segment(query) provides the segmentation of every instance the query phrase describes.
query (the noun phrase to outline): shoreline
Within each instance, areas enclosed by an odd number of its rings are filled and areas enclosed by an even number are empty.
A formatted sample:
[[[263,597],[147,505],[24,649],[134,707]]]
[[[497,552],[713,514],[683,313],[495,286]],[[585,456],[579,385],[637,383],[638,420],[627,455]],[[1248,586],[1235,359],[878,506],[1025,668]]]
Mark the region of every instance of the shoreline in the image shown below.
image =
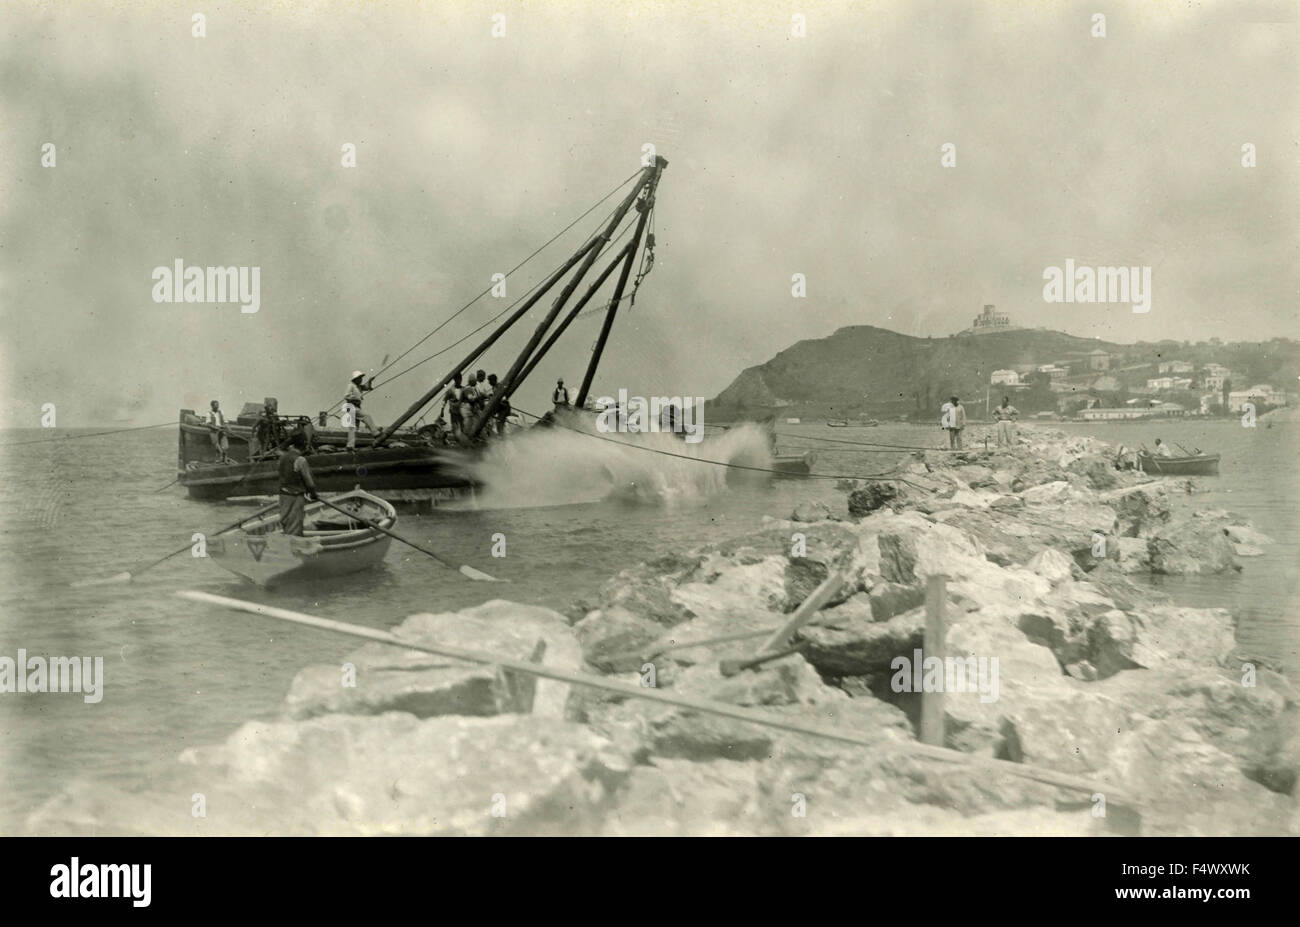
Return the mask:
[[[875,746],[849,746],[589,691],[546,679],[520,688],[518,677],[486,667],[452,666],[428,655],[371,643],[350,654],[358,685],[344,687],[338,666],[307,666],[292,680],[280,720],[248,722],[221,744],[190,749],[150,789],[124,790],[73,785],[29,816],[33,833],[422,833],[921,834],[1300,833],[1293,795],[1300,755],[1295,684],[1261,664],[1246,686],[1228,611],[1179,607],[1130,578],[1149,568],[1168,574],[1237,570],[1239,550],[1270,542],[1226,513],[1175,513],[1168,500],[1189,478],[1157,479],[1110,469],[1107,444],[1038,426],[1009,451],[923,452],[905,457],[907,484],[893,494],[868,480],[841,495],[843,508],[802,502],[790,518],[771,517],[736,539],[629,567],[569,614],[497,600],[449,614],[410,616],[394,630],[413,641],[441,642],[642,684],[649,672],[656,688],[852,733]],[[1098,794],[1133,793],[1142,805],[1137,829],[1088,797],[981,766],[979,771],[914,755],[921,695],[891,689],[892,661],[916,653],[924,633],[924,582],[940,572],[948,577],[948,654],[998,660],[998,695],[945,694],[946,746],[970,757],[1036,766],[1096,782]],[[833,570],[844,570],[847,584],[796,637],[802,651],[728,678],[718,662],[753,655],[762,630],[781,624]],[[755,636],[706,648],[662,648],[744,632]],[[207,796],[207,818],[191,818],[186,801],[195,790]]]

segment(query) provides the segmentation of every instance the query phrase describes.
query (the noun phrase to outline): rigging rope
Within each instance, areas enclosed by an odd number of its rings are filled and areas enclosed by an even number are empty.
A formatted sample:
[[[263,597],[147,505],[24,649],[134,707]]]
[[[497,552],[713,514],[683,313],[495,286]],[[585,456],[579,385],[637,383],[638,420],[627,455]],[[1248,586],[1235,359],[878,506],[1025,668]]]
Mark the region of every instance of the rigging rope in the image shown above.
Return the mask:
[[[0,445],[0,447],[7,447],[51,443],[60,443],[68,440],[118,434],[178,425],[178,421],[174,419],[170,421],[151,425],[85,434],[77,434],[63,435],[58,437],[8,443]]]
[[[375,385],[372,389],[378,389],[429,361],[448,352],[516,308],[557,271],[564,265],[562,260],[517,298],[498,313],[456,341]],[[380,374],[391,368],[403,357],[434,334],[453,318],[491,290],[490,286],[432,331],[418,341],[379,371]],[[628,182],[625,180],[564,230],[519,264],[511,274],[566,231],[575,225]],[[343,405],[344,400],[336,400],[325,412],[332,418],[342,418],[333,411]],[[621,233],[601,247],[601,251],[607,249],[609,245],[623,237],[631,226],[629,222]],[[594,232],[585,239],[584,248],[597,236]],[[475,362],[480,355],[476,354],[467,361],[467,366]],[[615,210],[611,210],[606,214],[605,219],[614,214]]]
[[[594,434],[554,421],[551,427],[559,427],[577,434],[618,445],[661,455],[740,470],[774,474],[789,478],[836,480],[882,479],[887,481],[903,483],[918,489],[925,488],[902,478],[887,475],[898,470],[877,474],[859,474],[855,475],[833,474],[802,474],[768,468],[751,466],[681,454],[616,440],[602,435]],[[513,406],[513,411],[540,421],[541,416]]]
[[[451,350],[513,310],[541,285],[552,274],[548,273],[504,309],[456,341],[375,385],[375,390],[380,388],[433,359]],[[607,253],[611,247],[626,236],[633,226],[633,222],[629,219],[624,225],[622,230],[603,245],[598,253]],[[472,365],[480,355],[476,355],[467,362]],[[341,400],[334,405],[341,405]],[[556,268],[562,266],[562,261]]]
[[[866,447],[890,448],[901,450],[926,450],[939,451],[956,450],[948,448],[940,448],[929,446],[901,445],[878,442],[861,442],[814,435],[791,435],[787,434],[786,437],[796,437],[811,440],[824,441],[833,443]]]
[[[513,267],[505,276],[507,278],[565,234],[641,173],[639,169],[617,185],[608,193],[554,236]],[[395,365],[417,347],[422,344],[493,289],[494,283],[481,292],[445,319],[437,326],[382,368],[378,373],[381,374]]]

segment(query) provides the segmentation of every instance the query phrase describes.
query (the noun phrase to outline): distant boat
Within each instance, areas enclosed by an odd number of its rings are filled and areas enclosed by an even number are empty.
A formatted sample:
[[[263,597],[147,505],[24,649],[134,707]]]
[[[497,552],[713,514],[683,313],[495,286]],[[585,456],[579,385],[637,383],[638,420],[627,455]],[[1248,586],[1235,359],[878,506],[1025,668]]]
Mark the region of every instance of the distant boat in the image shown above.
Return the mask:
[[[801,454],[772,455],[772,468],[777,471],[777,478],[790,478],[810,474],[816,459],[816,453],[811,450]]]
[[[207,555],[219,566],[245,579],[265,585],[353,573],[376,565],[383,560],[390,546],[391,538],[318,502],[306,504],[304,515],[304,536],[288,536],[280,530],[279,513],[274,511],[245,523],[240,531],[207,540]],[[333,504],[390,531],[398,518],[392,504],[361,490],[355,490],[330,499]]]
[[[826,424],[830,427],[875,427],[879,425],[879,421],[874,419],[860,420],[848,420],[841,419],[837,420],[826,420]]]
[[[792,418],[786,418],[786,424],[800,424],[800,419],[796,417]]]
[[[1217,475],[1220,458],[1220,454],[1201,454],[1172,457],[1156,456],[1144,451],[1138,454],[1138,469],[1151,474],[1164,475]]]

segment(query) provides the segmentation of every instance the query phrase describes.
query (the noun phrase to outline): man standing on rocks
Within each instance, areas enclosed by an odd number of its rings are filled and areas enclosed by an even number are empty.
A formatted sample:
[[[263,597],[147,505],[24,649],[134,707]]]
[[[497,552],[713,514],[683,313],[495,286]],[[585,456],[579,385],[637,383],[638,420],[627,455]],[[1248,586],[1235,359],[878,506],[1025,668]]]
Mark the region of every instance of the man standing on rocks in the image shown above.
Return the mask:
[[[999,447],[1015,445],[1015,436],[1013,422],[1018,416],[1018,410],[1010,404],[1009,397],[1003,396],[1002,405],[994,409],[993,416],[997,423],[997,443]]]
[[[942,407],[941,426],[949,431],[949,449],[958,450],[962,449],[962,433],[966,425],[966,413],[957,396],[952,396],[949,402]]]

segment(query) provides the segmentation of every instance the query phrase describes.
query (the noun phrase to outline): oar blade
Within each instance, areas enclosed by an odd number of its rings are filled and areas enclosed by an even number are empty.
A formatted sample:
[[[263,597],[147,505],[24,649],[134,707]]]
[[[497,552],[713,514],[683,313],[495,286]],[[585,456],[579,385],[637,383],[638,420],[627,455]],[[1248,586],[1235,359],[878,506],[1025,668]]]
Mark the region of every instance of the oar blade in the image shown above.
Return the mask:
[[[462,565],[459,569],[460,573],[473,580],[488,582],[505,582],[506,580],[499,579],[467,565]]]
[[[122,583],[130,582],[132,578],[132,573],[128,571],[125,571],[106,577],[86,579],[73,582],[69,584],[72,587],[83,587]]]

